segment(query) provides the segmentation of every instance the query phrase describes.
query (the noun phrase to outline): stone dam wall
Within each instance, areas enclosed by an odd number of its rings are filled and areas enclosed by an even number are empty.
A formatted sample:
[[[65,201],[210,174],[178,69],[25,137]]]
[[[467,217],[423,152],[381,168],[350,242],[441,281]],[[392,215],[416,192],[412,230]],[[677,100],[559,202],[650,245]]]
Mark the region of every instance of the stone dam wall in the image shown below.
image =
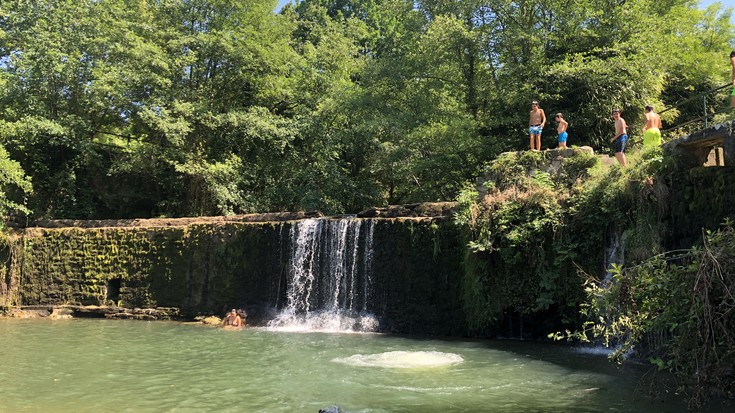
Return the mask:
[[[3,265],[0,269],[0,307],[43,305],[87,305],[135,307],[177,307],[185,318],[205,314],[221,314],[231,307],[246,308],[253,323],[265,322],[286,305],[293,255],[292,228],[304,220],[262,216],[269,221],[224,219],[144,220],[136,223],[89,221],[45,223],[45,227],[34,227],[15,231],[0,250]],[[372,225],[370,281],[358,286],[365,310],[379,317],[381,331],[447,335],[462,335],[465,331],[460,294],[460,267],[462,252],[456,227],[450,220],[440,217],[405,217],[401,218],[351,218]],[[357,233],[361,245],[365,245],[366,231]],[[386,211],[373,211],[372,216],[391,215]],[[318,218],[329,221],[342,218]]]

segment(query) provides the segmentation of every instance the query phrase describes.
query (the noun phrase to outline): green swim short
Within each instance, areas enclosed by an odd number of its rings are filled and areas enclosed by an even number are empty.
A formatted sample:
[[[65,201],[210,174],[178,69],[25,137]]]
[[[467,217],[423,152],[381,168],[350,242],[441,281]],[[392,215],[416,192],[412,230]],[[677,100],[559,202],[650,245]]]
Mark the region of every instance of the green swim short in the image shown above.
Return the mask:
[[[731,96],[735,96],[735,87],[733,87],[731,94]]]
[[[661,133],[659,129],[654,127],[655,128],[649,128],[644,134],[643,139],[643,143],[645,147],[653,147],[662,145]]]

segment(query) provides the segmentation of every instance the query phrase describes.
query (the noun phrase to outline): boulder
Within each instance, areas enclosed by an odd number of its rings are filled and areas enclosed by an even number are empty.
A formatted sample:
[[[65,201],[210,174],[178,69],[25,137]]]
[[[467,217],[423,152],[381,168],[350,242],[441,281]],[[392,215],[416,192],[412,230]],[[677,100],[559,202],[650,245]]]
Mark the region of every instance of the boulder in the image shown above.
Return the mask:
[[[197,319],[206,325],[221,325],[222,323],[222,319],[216,316],[208,316],[204,317],[200,317],[202,318],[197,317]]]
[[[73,318],[73,310],[69,308],[53,308],[49,316],[50,319],[69,319]]]

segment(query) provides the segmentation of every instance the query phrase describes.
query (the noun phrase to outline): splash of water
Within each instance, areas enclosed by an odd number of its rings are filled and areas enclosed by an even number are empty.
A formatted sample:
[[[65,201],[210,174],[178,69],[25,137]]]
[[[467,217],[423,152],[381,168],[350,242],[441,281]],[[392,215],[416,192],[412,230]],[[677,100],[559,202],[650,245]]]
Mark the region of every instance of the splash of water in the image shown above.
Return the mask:
[[[357,367],[375,367],[404,369],[419,368],[434,368],[448,366],[464,362],[463,357],[457,354],[432,351],[392,351],[383,353],[363,355],[364,354],[358,354],[343,358],[336,358],[331,361]]]
[[[331,219],[305,219],[293,224],[289,233],[291,254],[285,307],[278,316],[269,322],[268,328],[284,331],[325,331],[366,332],[376,331],[378,327],[377,319],[367,311],[372,269],[372,257],[373,221],[353,218]]]

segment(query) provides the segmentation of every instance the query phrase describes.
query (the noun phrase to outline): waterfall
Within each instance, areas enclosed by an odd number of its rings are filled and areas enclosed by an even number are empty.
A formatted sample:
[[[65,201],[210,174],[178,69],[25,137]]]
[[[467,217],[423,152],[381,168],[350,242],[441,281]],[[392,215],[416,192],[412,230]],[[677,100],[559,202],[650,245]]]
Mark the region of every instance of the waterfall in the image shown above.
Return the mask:
[[[624,234],[622,235],[617,231],[610,235],[610,240],[606,249],[604,266],[605,264],[605,274],[602,280],[602,285],[606,285],[611,282],[613,273],[611,272],[612,264],[624,264],[624,259],[626,238]]]
[[[286,305],[278,315],[268,323],[269,328],[294,331],[375,331],[378,325],[375,317],[367,312],[371,286],[374,221],[350,217],[337,219],[322,218],[304,220],[293,223],[288,234],[290,247],[289,269],[287,278]]]

